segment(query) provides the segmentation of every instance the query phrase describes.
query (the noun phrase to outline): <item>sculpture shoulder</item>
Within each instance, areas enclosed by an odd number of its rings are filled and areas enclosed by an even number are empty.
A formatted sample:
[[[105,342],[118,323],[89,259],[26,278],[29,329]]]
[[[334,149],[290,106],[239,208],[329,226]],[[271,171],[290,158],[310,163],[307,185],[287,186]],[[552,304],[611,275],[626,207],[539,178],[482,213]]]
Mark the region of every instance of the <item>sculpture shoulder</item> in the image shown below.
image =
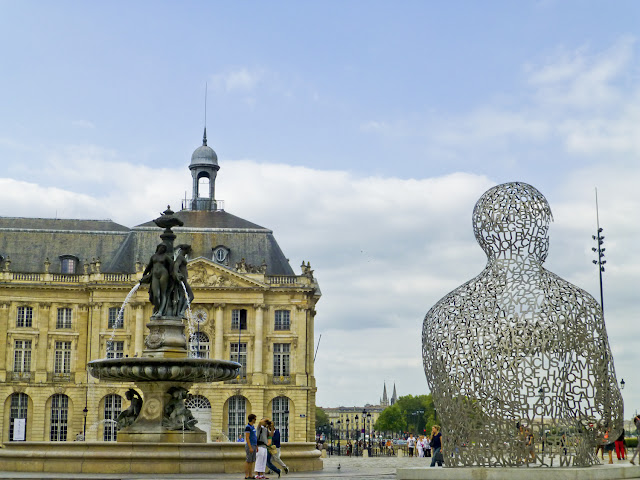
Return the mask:
[[[458,316],[462,310],[474,309],[483,302],[482,297],[476,294],[479,292],[490,292],[493,288],[490,281],[487,268],[477,276],[453,290],[440,299],[429,311],[425,317],[425,322],[432,321],[444,320],[448,318],[452,315]]]
[[[544,271],[544,282],[548,290],[547,294],[554,295],[560,299],[569,302],[562,303],[568,306],[576,307],[576,306],[590,309],[593,308],[599,309],[599,304],[595,298],[585,290],[575,285],[555,274],[545,269]]]

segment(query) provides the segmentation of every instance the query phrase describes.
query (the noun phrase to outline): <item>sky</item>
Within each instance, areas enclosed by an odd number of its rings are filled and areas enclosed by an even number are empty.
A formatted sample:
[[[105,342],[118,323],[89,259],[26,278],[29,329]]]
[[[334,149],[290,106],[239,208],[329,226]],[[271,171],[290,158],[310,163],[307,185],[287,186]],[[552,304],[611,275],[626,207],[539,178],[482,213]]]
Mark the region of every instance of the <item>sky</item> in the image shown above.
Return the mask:
[[[327,1],[41,2],[0,0],[0,216],[110,219],[131,227],[155,218],[161,210],[191,196],[190,155],[201,143],[206,110],[207,141],[220,158],[215,194],[228,212],[271,229],[298,274],[301,261],[309,261],[322,290],[315,323],[317,404],[326,407],[378,404],[385,383],[390,394],[395,383],[398,395],[429,393],[420,356],[423,315],[444,295],[481,272],[487,259],[473,237],[471,214],[476,201],[487,189],[502,182],[521,181],[535,186],[548,199],[554,216],[546,268],[599,298],[598,270],[592,263],[598,194],[599,222],[605,236],[604,311],[618,379],[625,378],[625,413],[628,418],[640,405],[640,385],[632,376],[640,357],[637,304],[640,273],[640,193],[640,3],[583,1]]]

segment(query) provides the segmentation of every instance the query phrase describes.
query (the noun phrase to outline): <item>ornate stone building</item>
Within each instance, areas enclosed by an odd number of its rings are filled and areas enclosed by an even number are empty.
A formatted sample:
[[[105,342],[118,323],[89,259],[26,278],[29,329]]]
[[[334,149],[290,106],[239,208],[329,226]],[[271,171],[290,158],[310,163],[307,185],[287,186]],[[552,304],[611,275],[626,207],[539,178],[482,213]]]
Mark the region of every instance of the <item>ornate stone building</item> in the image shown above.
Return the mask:
[[[93,359],[141,355],[151,310],[146,285],[134,292],[120,317],[118,312],[126,296],[142,277],[143,269],[159,242],[160,229],[151,222],[128,228],[110,221],[0,217],[0,337],[7,340],[0,343],[0,428],[2,441],[72,441],[80,431],[90,440],[116,440],[115,417],[128,405],[123,394],[134,385],[101,383],[87,375],[86,364]],[[194,384],[187,403],[198,420],[198,426],[209,433],[209,439],[236,439],[243,432],[248,413],[274,418],[285,441],[314,441],[316,391],[313,364],[315,306],[321,293],[309,263],[302,263],[300,274],[295,274],[274,238],[272,231],[225,212],[222,202],[215,199],[215,180],[219,168],[216,153],[206,144],[206,129],[203,144],[192,154],[193,197],[175,214],[185,225],[174,229],[177,244],[192,245],[188,280],[194,292],[189,340],[191,355],[240,361],[242,373],[235,380],[214,384]]]
[[[383,389],[383,395],[378,405],[367,404],[363,407],[354,406],[346,407],[344,406],[323,408],[329,420],[333,425],[334,438],[349,439],[359,438],[363,428],[363,416],[364,418],[364,427],[368,437],[373,430],[373,426],[384,409],[395,403],[397,399],[396,386],[394,385],[392,398],[389,400],[387,395],[386,382]]]

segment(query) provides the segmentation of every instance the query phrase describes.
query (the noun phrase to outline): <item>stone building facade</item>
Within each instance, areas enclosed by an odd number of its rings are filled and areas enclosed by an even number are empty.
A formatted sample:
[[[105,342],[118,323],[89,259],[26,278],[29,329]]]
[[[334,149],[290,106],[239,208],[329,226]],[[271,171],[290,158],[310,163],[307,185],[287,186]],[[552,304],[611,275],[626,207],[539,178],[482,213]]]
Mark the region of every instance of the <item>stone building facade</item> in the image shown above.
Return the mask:
[[[99,382],[87,374],[87,361],[103,358],[141,355],[152,308],[145,285],[132,293],[120,317],[121,304],[142,277],[144,267],[159,242],[160,229],[151,222],[129,228],[110,221],[21,218],[0,218],[0,337],[7,340],[0,343],[0,433],[2,441],[73,441],[80,432],[90,441],[113,441],[117,436],[114,419],[128,404],[123,394],[136,385]],[[209,440],[235,440],[242,433],[249,413],[273,418],[286,441],[314,441],[316,387],[313,365],[315,307],[321,293],[309,263],[302,263],[300,274],[295,274],[275,240],[272,231],[225,212],[220,201],[214,198],[214,185],[219,168],[215,152],[206,144],[206,130],[202,145],[193,154],[190,166],[194,184],[193,197],[175,214],[185,225],[174,229],[177,244],[192,245],[188,278],[195,295],[187,334],[192,356],[238,360],[243,366],[237,379],[217,384],[193,384],[187,402],[202,429],[209,433]]]

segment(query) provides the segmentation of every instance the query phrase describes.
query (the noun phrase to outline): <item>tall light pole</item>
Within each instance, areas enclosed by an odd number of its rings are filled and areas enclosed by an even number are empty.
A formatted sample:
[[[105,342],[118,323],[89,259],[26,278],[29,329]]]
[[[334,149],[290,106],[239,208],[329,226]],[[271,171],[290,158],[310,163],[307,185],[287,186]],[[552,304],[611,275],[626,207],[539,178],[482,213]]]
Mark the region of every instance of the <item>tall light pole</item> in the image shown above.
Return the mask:
[[[338,455],[341,455],[341,420],[337,420],[338,432]]]
[[[597,226],[597,234],[592,236],[593,240],[597,240],[597,247],[593,247],[592,250],[593,252],[597,252],[598,258],[592,262],[598,266],[599,274],[600,297],[601,301],[601,308],[604,316],[603,289],[602,274],[605,270],[604,264],[606,264],[606,260],[603,260],[605,249],[602,245],[605,237],[602,234],[603,229],[599,225],[599,214],[597,192],[597,188],[595,192],[596,196],[596,204]]]
[[[334,454],[333,453],[333,430],[334,424],[332,420],[330,423],[330,436],[331,434],[330,441],[330,455]]]

